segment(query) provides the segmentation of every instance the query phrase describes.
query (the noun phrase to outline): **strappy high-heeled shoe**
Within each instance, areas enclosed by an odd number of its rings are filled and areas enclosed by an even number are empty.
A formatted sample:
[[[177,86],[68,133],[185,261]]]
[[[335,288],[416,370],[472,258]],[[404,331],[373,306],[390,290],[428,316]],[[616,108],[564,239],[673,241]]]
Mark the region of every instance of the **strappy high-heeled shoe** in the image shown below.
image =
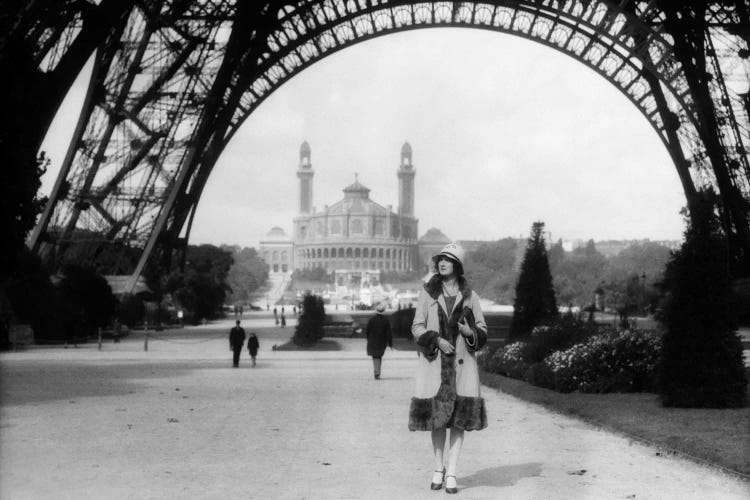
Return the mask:
[[[445,468],[441,471],[434,471],[432,481],[430,487],[431,490],[439,490],[443,487],[443,483],[445,479]]]
[[[451,475],[445,476],[446,493],[453,494],[457,493],[458,491],[457,486],[456,477]]]

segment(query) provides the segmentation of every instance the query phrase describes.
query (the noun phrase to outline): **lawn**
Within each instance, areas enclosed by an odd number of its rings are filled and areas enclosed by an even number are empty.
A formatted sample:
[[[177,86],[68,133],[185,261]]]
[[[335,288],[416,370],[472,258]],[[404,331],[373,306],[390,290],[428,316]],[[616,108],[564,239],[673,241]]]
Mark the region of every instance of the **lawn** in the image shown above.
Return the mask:
[[[694,460],[722,468],[750,480],[750,407],[739,409],[687,409],[662,407],[657,395],[648,393],[631,393],[591,394],[575,393],[565,394],[534,386],[525,382],[482,371],[479,375],[485,385],[498,389],[505,393],[561,413],[573,416],[636,440],[654,445],[664,454],[679,454]]]

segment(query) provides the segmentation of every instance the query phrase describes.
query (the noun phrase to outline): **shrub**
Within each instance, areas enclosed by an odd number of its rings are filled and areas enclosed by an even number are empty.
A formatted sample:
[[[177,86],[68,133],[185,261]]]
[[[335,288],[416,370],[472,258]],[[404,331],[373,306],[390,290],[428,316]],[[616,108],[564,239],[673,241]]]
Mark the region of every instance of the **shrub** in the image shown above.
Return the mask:
[[[606,331],[611,327],[587,323],[570,316],[564,316],[551,323],[534,327],[528,337],[523,341],[515,342],[495,352],[491,360],[487,360],[487,369],[492,372],[499,373],[516,378],[523,378],[530,367],[543,361],[547,356],[556,351],[566,349],[592,336]]]
[[[119,301],[117,309],[117,317],[120,322],[132,329],[137,323],[141,323],[143,321],[145,314],[145,308],[143,300],[136,295],[130,294],[126,294]]]
[[[97,327],[105,327],[114,317],[117,302],[107,281],[92,268],[75,265],[71,265],[65,271],[65,275],[58,286],[64,304],[63,308],[68,310],[66,327],[69,331],[67,336],[84,337],[94,335]]]
[[[294,344],[298,346],[310,346],[314,344],[323,337],[323,329],[325,318],[325,314],[324,305],[322,297],[310,294],[306,294],[303,299],[301,316],[300,314],[293,338]]]
[[[550,367],[545,362],[540,362],[529,365],[523,376],[523,380],[537,386],[551,389],[555,389],[555,378],[554,373]]]
[[[583,342],[592,336],[604,333],[612,329],[609,325],[600,325],[590,322],[585,322],[571,315],[564,315],[553,322],[535,327],[531,332],[528,341],[536,346],[536,350],[530,352],[532,356],[526,361],[535,362],[540,362],[550,354],[556,351],[564,350],[576,344]]]
[[[508,345],[496,351],[493,355],[490,363],[491,371],[515,378],[522,378],[531,363],[529,360],[535,357],[536,346],[526,342],[519,341]]]
[[[17,266],[7,284],[1,309],[3,314],[3,323],[8,326],[14,323],[23,323],[30,324],[34,331],[35,341],[54,341],[63,339],[63,332],[60,326],[61,315],[58,306],[58,292],[50,280],[49,274],[44,267],[40,258],[26,248],[19,256]]]
[[[489,372],[496,372],[492,368],[492,357],[495,351],[490,346],[486,346],[481,349],[477,351],[475,355],[478,366],[482,369]]]
[[[579,391],[584,392],[637,392],[653,389],[657,364],[661,351],[661,338],[657,333],[638,330],[626,330],[618,333],[606,333],[594,336],[565,350],[552,353],[544,361],[553,375],[555,389],[561,392]]]
[[[606,326],[588,324],[578,320],[569,320],[535,328],[527,341],[515,342],[482,359],[482,367],[489,371],[524,380],[537,386],[555,389],[561,392],[640,392],[654,389],[656,368],[661,350],[661,337],[655,332],[628,330],[619,333]]]

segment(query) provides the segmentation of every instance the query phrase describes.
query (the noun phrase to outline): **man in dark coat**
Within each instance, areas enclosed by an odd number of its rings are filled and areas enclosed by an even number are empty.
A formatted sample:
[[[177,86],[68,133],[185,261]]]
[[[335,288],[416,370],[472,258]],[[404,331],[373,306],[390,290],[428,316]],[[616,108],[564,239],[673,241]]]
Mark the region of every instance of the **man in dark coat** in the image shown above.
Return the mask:
[[[383,314],[385,310],[385,306],[381,301],[376,308],[376,315],[369,320],[366,327],[367,347],[367,354],[373,358],[374,378],[379,380],[383,355],[387,346],[392,348],[392,337],[390,325],[388,318]]]
[[[230,348],[233,352],[233,367],[237,368],[239,365],[239,361],[240,355],[242,348],[246,335],[244,329],[240,327],[240,320],[236,320],[236,326],[231,329],[229,339]]]

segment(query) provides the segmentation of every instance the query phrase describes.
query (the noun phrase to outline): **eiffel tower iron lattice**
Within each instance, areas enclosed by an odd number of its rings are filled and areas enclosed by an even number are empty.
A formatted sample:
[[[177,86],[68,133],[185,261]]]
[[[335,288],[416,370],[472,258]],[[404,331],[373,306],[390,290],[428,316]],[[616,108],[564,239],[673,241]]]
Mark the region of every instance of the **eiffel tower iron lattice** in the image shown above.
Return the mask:
[[[402,31],[440,26],[473,28],[512,34],[549,46],[583,63],[619,89],[647,119],[671,155],[689,205],[704,188],[713,189],[721,202],[721,216],[733,250],[736,277],[750,277],[750,49],[750,3],[746,0],[726,1],[544,0],[428,1],[378,0],[221,1],[139,0],[130,2],[127,11],[116,11],[108,0],[95,5],[71,0],[62,3],[57,16],[31,8],[18,12],[15,34],[23,39],[41,76],[53,75],[70,54],[96,48],[95,63],[79,124],[46,208],[31,237],[29,245],[55,265],[73,258],[95,262],[108,273],[131,274],[130,287],[149,261],[167,263],[186,243],[197,204],[215,162],[244,120],[277,88],[302,70],[334,52],[372,38]],[[95,38],[85,20],[98,12],[99,25],[107,28],[105,35]],[[70,85],[72,70],[58,84]]]

